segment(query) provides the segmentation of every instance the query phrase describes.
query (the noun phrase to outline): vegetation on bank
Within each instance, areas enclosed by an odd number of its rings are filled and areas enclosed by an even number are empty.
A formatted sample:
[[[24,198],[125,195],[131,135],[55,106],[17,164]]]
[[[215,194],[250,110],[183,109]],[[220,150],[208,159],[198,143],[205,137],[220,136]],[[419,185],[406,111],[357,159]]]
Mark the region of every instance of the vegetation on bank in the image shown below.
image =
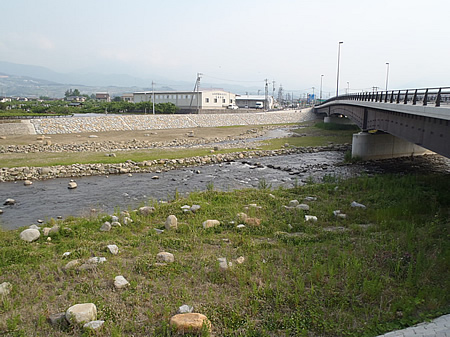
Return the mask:
[[[206,315],[212,323],[215,336],[373,336],[450,312],[450,247],[449,242],[450,180],[448,175],[386,175],[342,180],[329,175],[324,183],[270,190],[267,183],[261,182],[259,189],[224,192],[215,191],[212,183],[208,183],[206,192],[194,192],[185,198],[175,195],[170,203],[147,202],[156,208],[148,217],[129,209],[133,223],[104,232],[98,231],[103,222],[111,219],[110,214],[50,221],[45,226],[60,225],[59,233],[50,233],[51,242],[44,236],[31,244],[19,239],[19,231],[0,232],[0,281],[13,284],[12,292],[0,300],[0,334],[11,336],[45,335],[50,336],[70,335],[79,337],[82,333],[78,327],[60,328],[51,326],[47,321],[48,316],[65,310],[73,304],[91,302],[98,307],[98,319],[107,321],[97,336],[169,336],[168,320],[182,304],[193,305],[195,311]],[[91,271],[64,271],[65,264],[72,259],[86,260],[93,256],[105,256],[108,260]],[[261,224],[237,229],[239,211],[262,220]],[[175,255],[175,262],[164,266],[155,265],[156,253],[166,251]],[[164,229],[164,222],[171,213],[178,218],[179,228],[159,234],[154,229]],[[294,199],[310,205],[310,211],[288,210],[284,206]],[[113,281],[116,275],[122,275],[131,283],[127,289],[114,290]],[[234,263],[229,270],[220,270],[217,259],[221,256]],[[202,222],[208,219],[217,219],[222,223],[216,228],[203,229]],[[106,252],[107,244],[116,244],[121,252],[116,257]],[[202,206],[197,212],[183,212],[181,208],[185,204]],[[305,222],[305,214],[317,216],[318,222]],[[366,209],[349,207],[354,200],[365,205]],[[336,209],[346,214],[347,218],[337,218],[332,214]],[[241,255],[245,259],[242,265],[233,261]],[[307,196],[316,197],[317,201],[303,201]],[[63,252],[71,252],[70,258],[63,258]]]
[[[24,102],[20,101],[4,102],[0,102],[0,118],[24,117],[55,116],[56,115],[62,116],[83,113],[94,113],[98,114],[113,113],[145,113],[150,114],[153,110],[153,106],[152,102],[145,102],[135,103],[122,101],[102,102],[94,100],[90,100],[80,103],[76,106],[72,106],[71,102],[62,100],[53,100],[51,101],[28,101]],[[172,103],[157,103],[155,106],[155,113],[160,114],[175,114],[179,109]]]

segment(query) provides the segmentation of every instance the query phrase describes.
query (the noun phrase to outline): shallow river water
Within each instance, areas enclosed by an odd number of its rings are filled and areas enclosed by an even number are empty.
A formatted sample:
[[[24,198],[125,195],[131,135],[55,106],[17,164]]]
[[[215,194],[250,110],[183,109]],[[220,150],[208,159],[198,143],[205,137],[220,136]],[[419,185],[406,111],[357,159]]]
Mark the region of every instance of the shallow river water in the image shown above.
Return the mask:
[[[228,163],[186,168],[159,173],[148,173],[125,175],[96,176],[77,178],[78,188],[71,190],[67,189],[69,180],[63,178],[33,182],[32,186],[25,186],[22,181],[0,183],[0,197],[16,199],[16,204],[11,206],[0,206],[4,213],[0,217],[0,226],[6,230],[36,224],[38,219],[47,220],[51,218],[84,215],[88,214],[92,208],[111,213],[117,208],[124,209],[137,207],[150,199],[159,200],[167,200],[173,198],[176,191],[182,194],[206,189],[212,183],[215,189],[224,191],[258,186],[262,180],[273,187],[281,186],[292,187],[296,184],[301,184],[311,179],[318,181],[325,175],[334,175],[347,177],[358,173],[361,168],[334,165],[343,161],[344,154],[340,152],[320,152],[281,156],[249,159]],[[156,174],[160,179],[152,179]]]

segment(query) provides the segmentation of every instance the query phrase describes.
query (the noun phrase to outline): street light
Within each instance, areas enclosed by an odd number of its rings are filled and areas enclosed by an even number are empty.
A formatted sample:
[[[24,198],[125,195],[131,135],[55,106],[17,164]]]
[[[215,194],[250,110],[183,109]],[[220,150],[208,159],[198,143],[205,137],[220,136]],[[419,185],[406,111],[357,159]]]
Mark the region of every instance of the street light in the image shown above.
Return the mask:
[[[320,90],[320,100],[322,100],[322,90],[323,76],[325,75],[321,75]]]
[[[349,81],[347,81],[347,94],[349,94]]]
[[[340,59],[340,48],[342,43],[343,45],[343,41],[340,41],[338,45],[338,56],[337,73],[337,79],[336,96],[340,95],[339,94],[339,75]]]
[[[390,66],[389,62],[386,62],[387,69],[386,74],[386,86],[385,88],[387,93],[388,88],[388,84],[389,68],[389,64]]]

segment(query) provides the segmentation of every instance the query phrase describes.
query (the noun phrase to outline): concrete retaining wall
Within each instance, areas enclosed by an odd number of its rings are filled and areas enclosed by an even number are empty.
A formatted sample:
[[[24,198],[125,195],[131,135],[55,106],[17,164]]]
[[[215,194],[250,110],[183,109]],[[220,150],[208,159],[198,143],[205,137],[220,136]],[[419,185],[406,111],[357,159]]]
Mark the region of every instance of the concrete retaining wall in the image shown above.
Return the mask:
[[[205,114],[179,115],[109,115],[94,117],[78,117],[58,118],[34,119],[30,121],[33,126],[37,134],[57,134],[91,132],[122,131],[145,130],[152,130],[178,128],[212,127],[225,126],[276,124],[298,123],[316,118],[310,109],[301,111],[297,110],[278,112],[256,113],[243,113],[213,114],[209,115]]]

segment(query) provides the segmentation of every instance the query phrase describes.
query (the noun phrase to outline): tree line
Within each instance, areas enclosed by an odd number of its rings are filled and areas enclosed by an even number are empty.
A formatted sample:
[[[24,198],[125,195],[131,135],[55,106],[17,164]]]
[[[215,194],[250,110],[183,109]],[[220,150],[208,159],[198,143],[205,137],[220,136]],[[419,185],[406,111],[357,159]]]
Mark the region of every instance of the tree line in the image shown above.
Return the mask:
[[[136,103],[121,101],[105,102],[101,102],[93,100],[88,100],[77,106],[72,106],[69,102],[63,101],[53,101],[42,100],[38,101],[22,101],[0,102],[0,114],[17,115],[26,114],[30,115],[41,114],[45,114],[68,115],[76,113],[153,113],[153,106],[152,102],[144,102]],[[175,114],[179,109],[172,103],[157,103],[155,106],[155,113],[162,114]]]

